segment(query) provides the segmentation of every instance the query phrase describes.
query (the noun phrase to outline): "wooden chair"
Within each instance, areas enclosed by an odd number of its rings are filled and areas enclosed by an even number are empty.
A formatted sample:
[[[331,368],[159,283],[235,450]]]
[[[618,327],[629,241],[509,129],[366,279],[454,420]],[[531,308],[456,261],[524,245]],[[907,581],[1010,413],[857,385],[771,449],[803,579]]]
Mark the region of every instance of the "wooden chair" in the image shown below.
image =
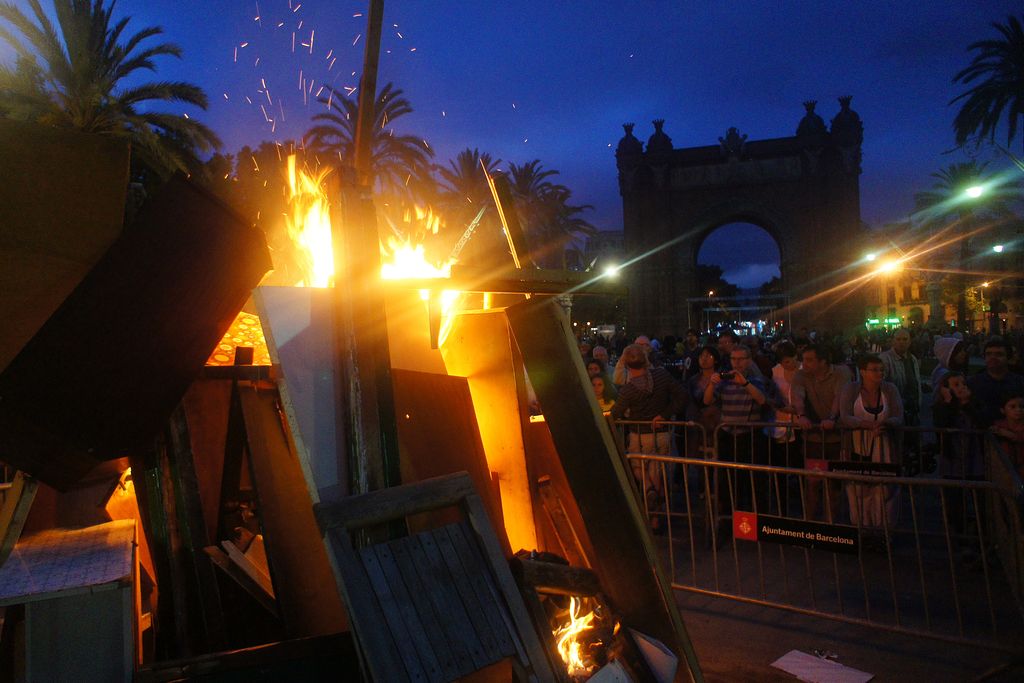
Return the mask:
[[[317,520],[333,545],[343,596],[368,676],[377,681],[452,681],[506,660],[511,662],[514,678],[521,681],[555,681],[555,676],[480,500],[468,475],[464,472],[316,505]],[[464,519],[392,540],[356,548],[355,531],[442,508],[459,508]]]

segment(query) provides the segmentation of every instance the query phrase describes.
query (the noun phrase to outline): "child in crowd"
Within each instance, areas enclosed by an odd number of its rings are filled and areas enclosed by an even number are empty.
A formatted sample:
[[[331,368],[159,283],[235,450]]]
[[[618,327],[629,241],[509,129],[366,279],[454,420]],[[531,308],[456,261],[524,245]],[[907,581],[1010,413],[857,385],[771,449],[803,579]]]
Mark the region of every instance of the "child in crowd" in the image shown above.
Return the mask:
[[[590,378],[597,401],[602,411],[606,413],[609,412],[614,404],[614,401],[605,398],[606,392],[606,387],[605,378],[599,375],[592,375]]]
[[[1002,445],[1021,478],[1024,479],[1024,395],[1011,395],[1005,399],[1001,408],[1003,419],[996,421],[991,428],[992,432],[999,438]]]

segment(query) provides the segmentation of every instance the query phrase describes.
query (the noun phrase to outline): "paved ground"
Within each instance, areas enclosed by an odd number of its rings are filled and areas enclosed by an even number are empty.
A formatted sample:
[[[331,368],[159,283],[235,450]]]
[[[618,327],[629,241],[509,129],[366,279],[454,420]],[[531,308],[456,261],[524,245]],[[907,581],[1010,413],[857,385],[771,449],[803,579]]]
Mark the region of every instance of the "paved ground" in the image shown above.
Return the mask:
[[[688,593],[679,593],[678,601],[707,682],[757,681],[792,681],[796,678],[769,665],[793,648],[810,653],[817,649],[836,653],[840,663],[875,675],[874,682],[925,680],[929,683],[959,682],[975,680],[988,670],[1008,662],[1010,656],[996,651],[949,644],[931,639],[915,638],[828,620],[807,617],[781,610]],[[1024,680],[1024,665],[988,680],[1003,682]]]

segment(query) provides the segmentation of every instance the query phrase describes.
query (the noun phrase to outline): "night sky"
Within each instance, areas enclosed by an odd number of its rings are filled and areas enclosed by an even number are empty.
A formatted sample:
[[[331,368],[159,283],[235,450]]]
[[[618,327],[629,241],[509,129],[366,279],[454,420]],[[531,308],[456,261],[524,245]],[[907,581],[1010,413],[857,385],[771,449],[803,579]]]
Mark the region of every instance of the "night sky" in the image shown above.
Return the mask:
[[[988,23],[1021,11],[1020,1],[942,2],[604,2],[392,0],[385,3],[385,26],[379,84],[394,81],[417,111],[395,123],[396,131],[425,137],[443,165],[464,147],[476,147],[500,159],[521,163],[537,158],[574,191],[574,200],[595,206],[587,218],[601,229],[621,229],[621,202],[617,189],[614,150],[625,122],[637,122],[636,135],[645,140],[653,131],[651,119],[666,118],[665,129],[676,147],[715,144],[731,125],[755,139],[793,135],[806,99],[818,99],[818,112],[828,123],[838,110],[837,97],[848,93],[865,126],[862,185],[862,217],[873,226],[907,217],[914,192],[930,186],[929,173],[965,157],[953,148],[951,99],[960,91],[951,77],[969,61],[966,45],[994,34]],[[212,103],[208,112],[187,111],[215,128],[230,153],[247,144],[301,137],[319,104],[299,91],[301,79],[340,87],[357,85],[364,44],[366,2],[332,0],[120,0],[117,12],[133,16],[129,30],[158,24],[184,51],[184,60],[163,59],[157,77],[192,81],[206,89]],[[762,241],[732,237],[708,240],[700,260],[720,263],[740,286],[753,286],[770,277],[772,262]],[[273,104],[268,103],[260,81],[265,79]],[[0,59],[10,60],[10,51],[0,47]]]

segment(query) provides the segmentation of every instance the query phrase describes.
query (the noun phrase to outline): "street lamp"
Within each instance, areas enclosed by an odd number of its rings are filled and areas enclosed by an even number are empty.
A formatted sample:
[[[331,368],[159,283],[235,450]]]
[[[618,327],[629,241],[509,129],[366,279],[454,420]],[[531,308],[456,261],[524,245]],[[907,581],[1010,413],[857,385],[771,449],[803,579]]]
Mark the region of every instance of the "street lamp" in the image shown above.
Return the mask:
[[[974,199],[978,198],[984,194],[985,188],[981,185],[975,185],[969,187],[965,189],[964,194],[969,198]]]
[[[997,244],[992,247],[992,251],[996,253],[1002,253],[1004,249],[1004,245],[1000,244]]]

